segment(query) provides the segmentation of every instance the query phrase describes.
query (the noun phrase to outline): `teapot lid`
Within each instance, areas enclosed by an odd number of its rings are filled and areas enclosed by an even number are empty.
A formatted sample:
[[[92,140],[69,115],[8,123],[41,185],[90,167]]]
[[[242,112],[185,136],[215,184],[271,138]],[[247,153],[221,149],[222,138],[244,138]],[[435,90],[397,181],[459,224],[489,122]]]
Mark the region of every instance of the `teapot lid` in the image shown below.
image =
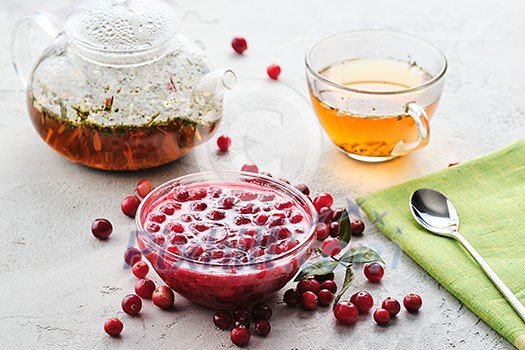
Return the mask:
[[[87,49],[111,52],[132,52],[149,50],[163,45],[174,37],[179,27],[179,23],[172,7],[160,0],[84,0],[74,11],[67,16],[65,23],[65,30],[75,43]]]

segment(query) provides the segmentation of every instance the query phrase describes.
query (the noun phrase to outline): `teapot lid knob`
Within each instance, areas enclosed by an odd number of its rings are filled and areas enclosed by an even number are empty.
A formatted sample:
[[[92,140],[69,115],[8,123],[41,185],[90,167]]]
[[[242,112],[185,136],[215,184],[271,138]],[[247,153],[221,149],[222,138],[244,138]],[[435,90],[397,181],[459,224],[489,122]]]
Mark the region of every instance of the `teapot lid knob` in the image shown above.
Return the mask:
[[[84,48],[99,51],[105,51],[114,53],[143,51],[156,48],[163,45],[174,37],[179,28],[179,22],[173,8],[161,0],[85,0],[67,16],[65,23],[65,32],[75,43]]]

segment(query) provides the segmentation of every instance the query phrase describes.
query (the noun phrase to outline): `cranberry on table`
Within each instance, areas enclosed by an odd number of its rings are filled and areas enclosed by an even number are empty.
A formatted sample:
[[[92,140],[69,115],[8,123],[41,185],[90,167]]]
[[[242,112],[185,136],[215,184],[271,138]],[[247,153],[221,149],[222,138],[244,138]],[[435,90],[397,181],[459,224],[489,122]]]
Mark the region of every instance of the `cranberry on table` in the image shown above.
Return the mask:
[[[245,326],[241,325],[232,329],[231,334],[231,341],[236,345],[240,347],[245,347],[249,342],[251,335],[250,330]]]
[[[322,223],[318,223],[316,227],[317,236],[317,240],[319,240],[321,241],[325,239],[329,236],[330,232],[330,230],[328,226],[325,223],[321,222]]]
[[[127,216],[131,218],[134,218],[136,214],[138,208],[140,204],[140,199],[137,197],[133,195],[134,196],[129,196],[125,197],[123,201],[121,203],[121,209],[123,213]]]
[[[267,320],[263,319],[259,320],[258,320],[255,325],[255,332],[259,335],[265,337],[269,334],[271,330],[271,326],[269,322]]]
[[[375,262],[371,262],[371,263],[366,264],[363,270],[363,272],[366,278],[371,282],[375,283],[379,283],[383,277],[384,275],[384,269],[380,263]]]
[[[373,314],[373,317],[377,324],[381,325],[385,325],[389,322],[391,318],[390,313],[388,310],[380,308],[381,309],[376,309]]]
[[[264,303],[258,303],[253,306],[252,311],[252,317],[256,320],[262,320],[260,319],[268,320],[271,318],[272,314],[272,310],[268,304]]]
[[[241,171],[247,172],[258,173],[259,171],[258,167],[254,164],[245,164],[241,167]]]
[[[104,240],[108,238],[111,234],[113,230],[112,224],[111,224],[109,220],[102,218],[98,218],[93,221],[91,227],[91,231],[94,236],[99,239]]]
[[[355,323],[358,318],[358,309],[353,303],[345,301],[339,301],[336,305],[333,311],[336,319],[341,323],[345,325],[349,325]]]
[[[233,313],[233,319],[237,321],[238,320],[242,318],[249,318],[249,311],[246,307],[242,306],[238,306],[233,310],[232,315]]]
[[[109,318],[104,324],[104,329],[107,334],[111,336],[116,337],[120,335],[123,329],[123,324],[119,319],[115,318]]]
[[[310,195],[310,190],[308,186],[304,184],[298,184],[294,187],[302,193],[307,196]]]
[[[213,319],[214,325],[223,330],[229,329],[233,322],[233,318],[231,314],[229,312],[225,311],[218,311],[214,314]]]
[[[122,310],[127,314],[133,316],[137,315],[140,311],[142,307],[142,301],[140,297],[134,294],[130,294],[125,296],[122,300],[121,307],[122,305]]]
[[[422,298],[417,294],[411,293],[404,297],[403,302],[404,306],[407,310],[408,311],[412,313],[418,312],[422,305]]]
[[[238,319],[234,320],[234,327],[243,326],[250,328],[250,323],[249,318],[244,316],[240,316]]]
[[[132,266],[136,263],[142,259],[142,255],[140,251],[137,248],[133,247],[128,247],[124,253],[124,260],[127,265]]]
[[[243,52],[247,50],[248,47],[246,39],[243,37],[234,37],[232,40],[231,45],[233,49],[236,53],[240,55],[244,53]]]
[[[338,208],[333,211],[333,212],[331,220],[334,222],[338,222],[342,217],[344,210],[343,208]]]
[[[321,289],[318,294],[318,304],[321,306],[328,306],[333,301],[334,297],[334,295],[330,290],[326,289]]]
[[[220,151],[225,152],[227,152],[229,149],[231,145],[231,138],[225,135],[221,135],[217,140],[217,145]]]
[[[138,278],[145,278],[149,271],[149,267],[147,263],[143,261],[137,261],[132,267],[132,273]]]
[[[329,233],[331,237],[338,237],[339,235],[339,226],[340,226],[339,222],[331,222],[329,225]]]
[[[318,304],[318,297],[314,292],[310,291],[305,291],[301,296],[301,303],[302,307],[306,310],[313,310],[317,308]]]
[[[373,305],[373,298],[368,292],[364,291],[360,291],[355,293],[351,296],[350,301],[351,302],[357,307],[359,313],[367,313],[372,309]]]
[[[276,64],[273,64],[267,67],[267,73],[269,77],[273,80],[277,80],[279,77],[281,73],[281,68],[280,66]]]
[[[353,236],[354,235],[359,236],[363,234],[365,228],[364,223],[361,219],[357,218],[355,218],[350,221],[351,226],[351,230]]]
[[[283,299],[286,304],[291,307],[294,307],[298,305],[300,300],[300,298],[295,289],[288,289],[284,294]]]
[[[389,311],[391,317],[395,317],[400,311],[401,307],[399,302],[395,299],[390,297],[387,297],[382,303],[381,307]]]
[[[167,309],[173,307],[174,299],[174,293],[172,289],[167,286],[160,286],[155,289],[152,295],[152,300],[154,304],[155,305],[162,309]]]
[[[314,207],[315,207],[318,212],[324,207],[331,207],[333,203],[333,197],[328,193],[324,192],[314,197],[313,202]]]
[[[320,283],[314,278],[306,278],[298,282],[297,287],[297,292],[300,296],[304,293],[308,291],[310,291],[316,294],[320,291],[321,287],[320,288]]]
[[[144,179],[140,181],[139,181],[136,187],[136,190],[140,197],[144,198],[145,197],[154,189],[154,185],[153,184],[150,180]]]
[[[323,242],[321,246],[321,249],[323,253],[329,256],[335,256],[340,253],[342,249],[342,245],[340,241],[336,238],[332,237],[327,237]]]
[[[153,293],[156,288],[155,284],[152,280],[146,279],[141,279],[136,282],[135,287],[135,293],[142,298],[147,299],[151,299]]]
[[[332,292],[332,293],[336,293],[337,289],[337,285],[336,285],[335,281],[331,280],[326,280],[322,282],[320,286],[321,290],[324,289],[326,289]]]

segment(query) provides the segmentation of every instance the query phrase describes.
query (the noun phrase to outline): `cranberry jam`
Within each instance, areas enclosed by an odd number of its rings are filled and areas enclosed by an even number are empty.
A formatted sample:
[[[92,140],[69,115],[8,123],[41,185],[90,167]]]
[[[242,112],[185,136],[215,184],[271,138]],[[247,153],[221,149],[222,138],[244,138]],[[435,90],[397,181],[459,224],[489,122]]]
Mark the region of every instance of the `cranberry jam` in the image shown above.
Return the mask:
[[[255,174],[239,172],[218,172],[193,174],[176,179],[158,187],[144,200],[137,214],[137,235],[139,246],[156,271],[169,286],[188,299],[196,303],[215,308],[229,308],[238,305],[260,301],[275,291],[281,289],[296,273],[300,266],[311,254],[315,246],[315,224],[317,219],[313,205],[305,196],[292,187],[280,181]]]

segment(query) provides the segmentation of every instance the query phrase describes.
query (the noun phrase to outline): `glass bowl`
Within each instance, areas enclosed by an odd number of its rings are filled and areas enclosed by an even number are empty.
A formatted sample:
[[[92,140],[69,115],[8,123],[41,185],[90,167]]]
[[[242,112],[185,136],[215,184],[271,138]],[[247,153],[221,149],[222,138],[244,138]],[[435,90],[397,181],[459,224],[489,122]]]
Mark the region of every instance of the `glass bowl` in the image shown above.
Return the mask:
[[[297,272],[299,268],[310,256],[315,249],[317,214],[310,200],[295,188],[281,181],[258,174],[233,171],[192,173],[167,182],[156,188],[142,201],[136,216],[138,246],[145,257],[168,286],[194,303],[213,308],[226,309],[261,301],[284,286]],[[259,216],[269,218],[264,223]]]

